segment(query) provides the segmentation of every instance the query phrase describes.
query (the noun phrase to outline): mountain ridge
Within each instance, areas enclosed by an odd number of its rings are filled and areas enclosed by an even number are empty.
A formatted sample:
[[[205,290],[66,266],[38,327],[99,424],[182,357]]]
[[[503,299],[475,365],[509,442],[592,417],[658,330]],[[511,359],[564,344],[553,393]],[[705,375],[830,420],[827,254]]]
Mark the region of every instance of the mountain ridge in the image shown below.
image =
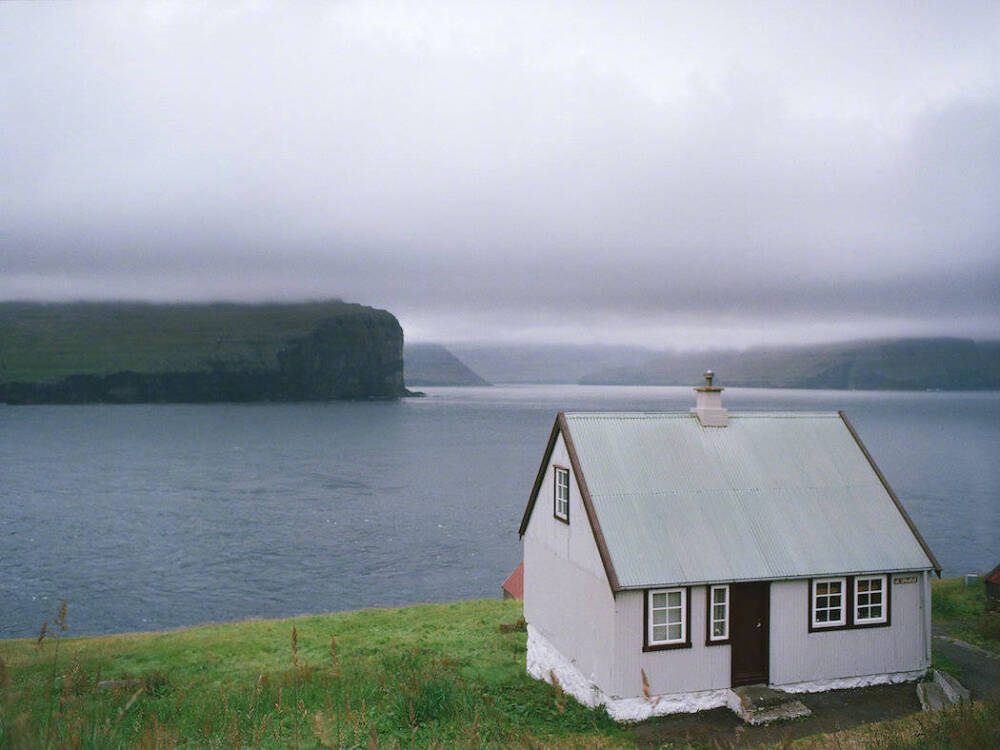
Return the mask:
[[[413,386],[490,386],[488,382],[470,368],[443,345],[431,343],[409,343],[404,345],[404,370],[407,383]]]
[[[950,337],[914,338],[845,341],[827,344],[773,347],[756,347],[741,351],[717,349],[700,352],[664,352],[637,363],[633,362],[596,370],[577,380],[582,384],[625,385],[684,385],[698,382],[706,368],[719,372],[721,383],[729,386],[862,390],[1000,390],[1000,342]]]

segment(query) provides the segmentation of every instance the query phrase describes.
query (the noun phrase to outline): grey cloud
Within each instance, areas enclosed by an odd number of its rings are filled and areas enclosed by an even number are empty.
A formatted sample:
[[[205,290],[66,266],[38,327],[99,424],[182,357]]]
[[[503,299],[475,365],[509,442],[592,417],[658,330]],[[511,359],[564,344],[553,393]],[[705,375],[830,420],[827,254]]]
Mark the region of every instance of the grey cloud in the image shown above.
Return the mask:
[[[998,325],[1000,79],[993,50],[1000,14],[992,4],[786,9],[766,4],[662,7],[431,4],[419,15],[409,7],[349,3],[305,8],[228,6],[3,6],[11,56],[2,77],[0,297],[200,299],[288,299],[334,295],[389,307],[425,338],[466,336],[447,316],[472,319],[481,335],[537,335],[547,329],[583,339],[657,338],[657,330],[696,329],[708,315],[765,328],[778,340],[803,320],[829,331],[849,322],[852,330],[975,333]]]

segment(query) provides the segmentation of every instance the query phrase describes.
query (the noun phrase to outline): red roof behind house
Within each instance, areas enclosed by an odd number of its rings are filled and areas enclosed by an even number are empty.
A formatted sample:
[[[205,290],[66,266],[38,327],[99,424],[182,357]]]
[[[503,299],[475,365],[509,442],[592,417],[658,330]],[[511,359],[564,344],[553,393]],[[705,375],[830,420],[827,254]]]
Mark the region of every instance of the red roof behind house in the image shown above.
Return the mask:
[[[522,561],[506,580],[502,585],[503,590],[515,598],[519,599],[523,598],[523,581],[524,565]]]
[[[985,580],[990,583],[996,584],[1000,584],[1000,565],[998,565],[992,572],[987,575]]]

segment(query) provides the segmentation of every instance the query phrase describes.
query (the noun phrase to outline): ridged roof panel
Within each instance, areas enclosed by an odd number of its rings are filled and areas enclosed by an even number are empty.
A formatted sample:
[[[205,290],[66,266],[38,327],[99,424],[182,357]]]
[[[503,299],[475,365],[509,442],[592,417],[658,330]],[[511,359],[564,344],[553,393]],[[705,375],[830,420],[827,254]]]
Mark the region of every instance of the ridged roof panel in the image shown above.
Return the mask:
[[[624,588],[665,584],[786,578],[856,572],[932,568],[932,564],[838,413],[730,413],[728,427],[703,427],[692,413],[566,413],[566,420],[620,586]]]

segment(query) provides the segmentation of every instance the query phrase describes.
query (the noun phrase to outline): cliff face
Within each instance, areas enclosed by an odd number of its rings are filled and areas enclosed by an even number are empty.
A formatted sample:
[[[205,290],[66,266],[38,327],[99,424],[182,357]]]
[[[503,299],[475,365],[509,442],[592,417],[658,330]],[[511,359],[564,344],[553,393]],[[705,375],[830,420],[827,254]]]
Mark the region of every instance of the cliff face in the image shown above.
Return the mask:
[[[403,378],[403,331],[395,317],[383,311],[374,311],[375,315],[325,319],[309,334],[278,353],[280,389],[286,398],[294,400],[313,400],[399,397],[406,394]]]
[[[339,399],[389,399],[407,395],[403,380],[403,331],[395,317],[386,311],[342,303],[329,315],[309,324],[304,334],[263,342],[275,351],[273,357],[231,355],[206,360],[202,366],[153,372],[127,369],[108,373],[77,373],[49,382],[12,382],[0,384],[0,400],[14,404],[43,403],[117,403],[335,400]],[[154,328],[147,334],[155,345],[156,333]]]

